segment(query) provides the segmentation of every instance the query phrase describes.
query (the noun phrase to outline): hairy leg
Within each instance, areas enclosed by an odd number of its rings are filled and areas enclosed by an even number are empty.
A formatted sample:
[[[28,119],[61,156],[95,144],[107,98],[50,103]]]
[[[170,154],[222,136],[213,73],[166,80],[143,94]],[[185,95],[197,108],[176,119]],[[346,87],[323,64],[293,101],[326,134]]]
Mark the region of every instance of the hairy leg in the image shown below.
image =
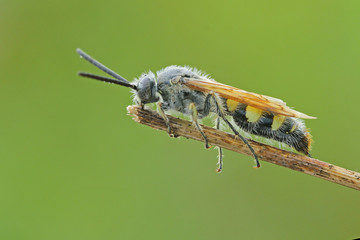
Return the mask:
[[[168,129],[168,133],[170,137],[174,137],[173,133],[172,132],[169,120],[165,113],[163,107],[162,109],[162,104],[161,102],[157,102],[158,111],[164,120],[166,124]]]
[[[222,171],[223,165],[223,149],[220,147],[218,147],[218,168],[215,170],[220,173]],[[221,119],[219,116],[216,121],[217,121],[216,124],[216,129],[220,129],[220,123]]]
[[[226,118],[223,110],[222,109],[221,104],[218,98],[214,95],[213,94],[213,99],[215,103],[217,109],[217,113],[225,122],[231,129],[234,133],[237,136],[247,145],[253,155],[255,159],[256,166],[254,167],[258,168],[260,167],[260,163],[259,162],[256,154],[254,150],[245,138],[241,135],[239,133],[234,127]]]
[[[206,136],[198,122],[198,113],[196,107],[194,103],[192,103],[189,105],[189,109],[193,110],[192,111],[192,120],[196,127],[199,131],[203,137],[205,142],[205,148],[208,149],[209,147],[207,136]]]

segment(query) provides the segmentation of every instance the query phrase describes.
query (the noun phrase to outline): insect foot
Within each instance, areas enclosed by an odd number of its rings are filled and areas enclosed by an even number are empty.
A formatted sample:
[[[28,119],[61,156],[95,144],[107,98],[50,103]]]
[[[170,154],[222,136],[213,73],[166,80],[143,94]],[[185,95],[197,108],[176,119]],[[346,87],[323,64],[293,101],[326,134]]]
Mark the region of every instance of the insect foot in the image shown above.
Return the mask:
[[[168,127],[168,133],[169,137],[173,137],[173,138],[177,137],[173,132],[169,124]]]

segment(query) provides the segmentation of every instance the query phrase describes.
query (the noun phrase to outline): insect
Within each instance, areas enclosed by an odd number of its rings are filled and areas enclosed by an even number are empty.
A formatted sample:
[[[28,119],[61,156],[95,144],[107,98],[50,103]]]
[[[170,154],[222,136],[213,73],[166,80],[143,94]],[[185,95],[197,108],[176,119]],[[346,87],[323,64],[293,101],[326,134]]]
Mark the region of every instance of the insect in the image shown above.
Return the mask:
[[[103,77],[89,73],[80,72],[79,75],[85,77],[90,78],[131,88],[135,95],[135,102],[143,107],[149,103],[156,103],[159,112],[167,125],[169,135],[173,136],[172,130],[167,116],[165,112],[172,110],[191,116],[192,121],[197,129],[201,134],[205,143],[205,148],[209,148],[208,139],[198,121],[212,113],[216,113],[216,128],[220,130],[220,125],[221,121],[228,125],[234,134],[246,144],[255,158],[256,168],[260,167],[257,155],[249,143],[228,119],[232,118],[236,125],[246,132],[269,139],[284,143],[289,146],[300,152],[310,156],[309,152],[311,147],[312,138],[308,130],[300,119],[315,119],[315,117],[309,116],[289,108],[282,100],[254,93],[249,92],[217,82],[201,72],[195,69],[189,67],[169,66],[157,72],[156,75],[150,71],[143,74],[132,83],[94,59],[80,49],[77,49],[77,53],[83,58],[101,70],[114,78]],[[223,165],[223,152],[222,148],[218,148],[219,154],[217,172],[221,172]]]

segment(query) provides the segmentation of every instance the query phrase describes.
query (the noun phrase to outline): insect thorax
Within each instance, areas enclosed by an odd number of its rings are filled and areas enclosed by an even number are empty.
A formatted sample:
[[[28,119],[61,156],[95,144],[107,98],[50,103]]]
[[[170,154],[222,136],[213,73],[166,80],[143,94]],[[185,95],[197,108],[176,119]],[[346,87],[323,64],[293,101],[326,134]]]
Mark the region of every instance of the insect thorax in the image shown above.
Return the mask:
[[[157,80],[158,87],[158,91],[161,96],[163,100],[163,108],[166,110],[173,110],[189,115],[193,112],[189,108],[190,104],[194,103],[199,114],[199,118],[203,118],[209,114],[209,106],[205,106],[205,101],[206,95],[202,92],[196,91],[189,88],[180,83],[174,83],[172,80],[178,77],[188,77],[196,79],[200,79],[205,77],[199,71],[186,67],[170,66],[157,72],[158,77]]]

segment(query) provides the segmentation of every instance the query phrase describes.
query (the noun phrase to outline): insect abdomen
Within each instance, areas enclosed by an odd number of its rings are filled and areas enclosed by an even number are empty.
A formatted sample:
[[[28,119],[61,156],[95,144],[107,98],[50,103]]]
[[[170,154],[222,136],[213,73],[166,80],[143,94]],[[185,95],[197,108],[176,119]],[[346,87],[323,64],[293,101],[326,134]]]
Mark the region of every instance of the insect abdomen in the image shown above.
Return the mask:
[[[243,130],[252,134],[284,143],[307,155],[309,154],[311,143],[311,136],[303,124],[299,119],[278,115],[274,115],[270,113],[261,111],[261,110],[242,104],[238,104],[235,109],[234,103],[226,103],[229,113],[233,118],[236,124]]]

